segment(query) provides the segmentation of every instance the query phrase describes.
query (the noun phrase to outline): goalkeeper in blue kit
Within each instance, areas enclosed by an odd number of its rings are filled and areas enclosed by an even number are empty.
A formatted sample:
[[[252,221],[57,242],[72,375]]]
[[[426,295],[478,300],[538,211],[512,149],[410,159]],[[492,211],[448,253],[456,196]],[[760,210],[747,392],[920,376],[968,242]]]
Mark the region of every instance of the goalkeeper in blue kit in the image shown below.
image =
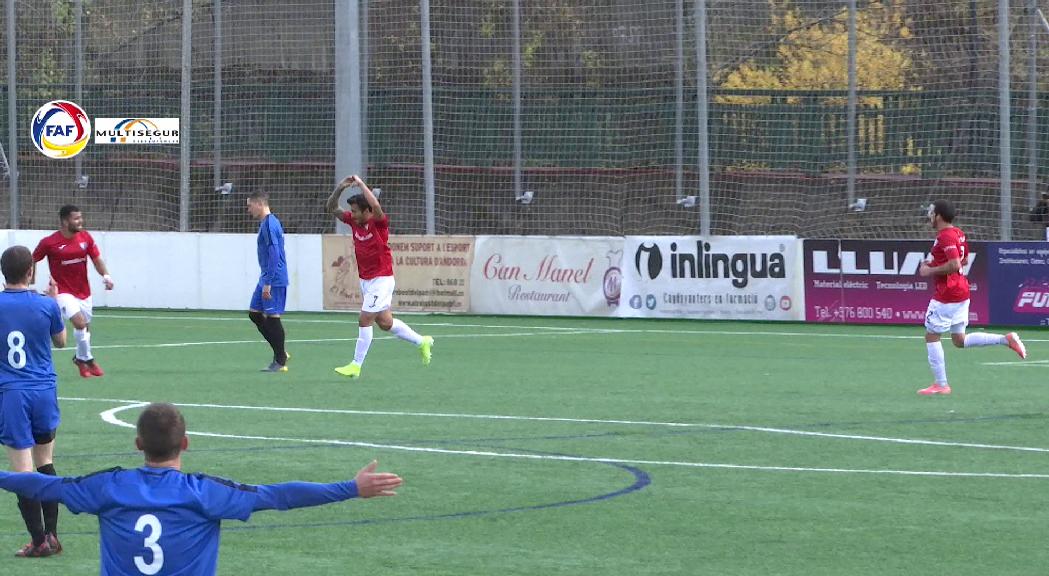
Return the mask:
[[[181,473],[181,453],[189,447],[184,418],[174,405],[168,404],[150,404],[141,414],[137,423],[136,447],[145,454],[145,466],[132,470],[116,468],[77,478],[52,476],[35,473],[0,473],[0,488],[37,501],[63,503],[73,514],[86,513],[99,516],[102,576],[167,575],[203,576],[216,574],[221,521],[225,519],[247,520],[255,511],[282,510],[327,504],[359,497],[393,496],[402,479],[393,473],[375,473],[375,460],[359,471],[353,480],[328,484],[297,482],[267,485],[247,485],[201,474]]]

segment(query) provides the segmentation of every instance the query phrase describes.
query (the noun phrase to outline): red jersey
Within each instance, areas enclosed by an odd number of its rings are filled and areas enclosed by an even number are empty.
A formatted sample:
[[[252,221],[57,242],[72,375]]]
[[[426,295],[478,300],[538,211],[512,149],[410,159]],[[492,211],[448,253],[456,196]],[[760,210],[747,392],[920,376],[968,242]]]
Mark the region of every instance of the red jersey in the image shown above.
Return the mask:
[[[87,273],[87,257],[96,258],[100,256],[100,251],[89,233],[81,230],[71,238],[67,238],[60,232],[56,232],[40,241],[33,253],[33,259],[37,262],[47,257],[51,277],[57,284],[59,293],[67,293],[83,300],[91,296]]]
[[[359,277],[362,281],[385,276],[393,276],[393,263],[392,254],[388,244],[389,232],[389,217],[385,213],[382,219],[371,218],[362,226],[358,226],[352,217],[351,211],[344,211],[342,217],[342,221],[351,227]]]
[[[953,259],[959,258],[964,269],[968,262],[969,249],[964,232],[958,227],[948,227],[939,231],[931,252],[932,261],[930,266],[940,266]],[[936,275],[934,300],[944,303],[954,303],[970,299],[970,290],[969,283],[963,272],[961,270],[947,275]]]

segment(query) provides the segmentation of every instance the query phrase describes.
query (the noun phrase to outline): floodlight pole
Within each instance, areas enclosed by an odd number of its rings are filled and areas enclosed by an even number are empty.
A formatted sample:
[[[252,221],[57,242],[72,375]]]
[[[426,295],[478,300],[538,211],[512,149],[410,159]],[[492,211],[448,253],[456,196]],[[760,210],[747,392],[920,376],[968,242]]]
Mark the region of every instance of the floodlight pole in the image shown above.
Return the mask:
[[[856,0],[848,0],[848,93],[847,118],[847,206],[853,206],[856,200],[857,160],[857,107],[858,102],[857,55],[857,5]]]

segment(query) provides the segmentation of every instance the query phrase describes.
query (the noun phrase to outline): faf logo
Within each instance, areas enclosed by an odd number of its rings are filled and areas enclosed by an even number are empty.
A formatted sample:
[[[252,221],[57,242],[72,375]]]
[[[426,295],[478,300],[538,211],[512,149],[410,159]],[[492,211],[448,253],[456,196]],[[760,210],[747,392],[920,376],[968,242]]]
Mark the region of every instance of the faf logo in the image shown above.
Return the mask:
[[[91,124],[86,112],[75,103],[63,100],[54,100],[40,107],[36,112],[31,122],[31,138],[36,148],[47,157],[57,159],[72,158],[81,152],[87,145],[91,132]]]

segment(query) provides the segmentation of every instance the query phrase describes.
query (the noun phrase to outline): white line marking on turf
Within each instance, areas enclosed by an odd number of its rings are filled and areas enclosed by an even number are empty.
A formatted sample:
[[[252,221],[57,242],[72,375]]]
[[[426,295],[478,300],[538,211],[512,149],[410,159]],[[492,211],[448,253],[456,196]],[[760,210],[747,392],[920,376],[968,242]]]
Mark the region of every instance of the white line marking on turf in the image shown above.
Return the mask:
[[[413,322],[412,325],[469,328],[542,330],[547,331],[569,331],[581,333],[636,334],[707,335],[716,336],[732,335],[747,336],[846,338],[900,340],[924,339],[923,333],[914,335],[868,334],[783,331],[717,330],[657,329],[600,328],[517,325],[464,324],[451,322],[429,323]],[[122,315],[118,314],[106,315],[95,314],[94,318],[123,319],[163,320],[231,322],[244,322],[243,318],[225,317]],[[352,324],[352,320],[300,319],[282,317],[283,322],[312,323],[327,323]],[[1025,342],[1049,342],[1049,339],[1024,338]]]
[[[983,365],[988,366],[1005,366],[1028,367],[1049,367],[1049,360],[1019,360],[1017,361],[987,362],[980,363]]]
[[[260,340],[230,340],[228,341],[207,341],[147,344],[125,344],[93,345],[91,349],[134,349],[167,348],[220,345],[259,344]],[[570,331],[566,332],[547,333],[530,332],[483,334],[441,334],[438,339],[455,338],[489,338],[512,337],[547,336],[577,335],[599,333],[592,331]],[[342,342],[354,342],[358,338],[319,338],[317,339],[287,339],[287,343],[319,343]],[[393,336],[379,336],[373,340],[390,340],[397,338]],[[74,348],[66,348],[65,350],[75,352]]]
[[[890,443],[1029,452],[1049,453],[1049,448],[971,443],[831,433],[757,426],[694,423],[570,418],[448,413],[393,411],[367,411],[363,410],[278,407],[197,403],[176,403],[177,406],[187,407],[300,413],[444,418],[576,423],[589,423],[640,426],[737,430],[778,434]],[[145,405],[149,402],[134,400],[70,397],[59,397],[60,400]]]
[[[187,435],[234,439],[350,446],[424,453],[535,460],[617,464],[674,466],[681,467],[767,471],[894,475],[936,477],[996,478],[1021,479],[1049,479],[1049,474],[1020,473],[1016,474],[1003,473],[893,470],[797,467],[745,465],[718,463],[649,460],[528,454],[505,452],[458,450],[323,439],[309,439],[227,434],[187,431]],[[122,411],[144,407],[147,403],[138,402],[104,411],[100,415],[105,422],[122,427],[135,429],[134,425],[121,420],[116,416]]]

